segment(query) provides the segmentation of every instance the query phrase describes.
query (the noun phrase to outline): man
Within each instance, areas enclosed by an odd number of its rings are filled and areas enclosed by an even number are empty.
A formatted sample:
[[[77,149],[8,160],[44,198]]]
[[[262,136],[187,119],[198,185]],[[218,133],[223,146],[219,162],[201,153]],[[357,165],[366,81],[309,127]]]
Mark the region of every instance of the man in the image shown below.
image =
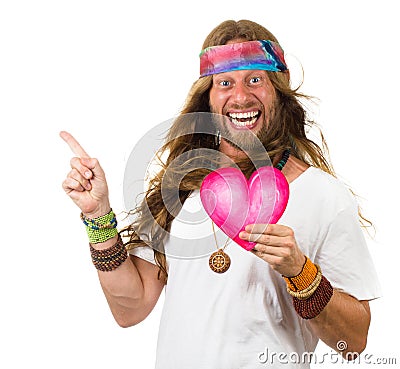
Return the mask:
[[[289,359],[314,350],[319,339],[342,354],[361,353],[365,348],[370,320],[369,300],[379,297],[377,278],[358,221],[358,208],[351,193],[336,179],[320,148],[306,137],[305,128],[309,123],[299,100],[302,96],[290,88],[290,78],[280,47],[275,37],[263,27],[250,21],[226,21],[215,28],[205,40],[201,57],[201,78],[193,84],[181,116],[205,111],[224,117],[215,127],[215,135],[195,132],[182,138],[179,134],[183,122],[178,118],[172,126],[162,151],[168,153],[165,167],[151,182],[144,201],[136,211],[137,219],[125,231],[129,237],[127,257],[116,231],[115,215],[111,212],[105,175],[97,160],[89,157],[72,136],[65,132],[60,134],[77,156],[70,161],[72,169],[63,184],[64,189],[82,211],[82,219],[87,227],[93,260],[105,295],[116,321],[123,327],[135,325],[147,317],[155,305],[163,288],[167,286],[160,328],[157,355],[157,368],[258,368],[268,364],[274,367],[309,367],[308,363]],[[183,154],[199,148],[213,149],[237,163],[247,176],[255,169],[248,157],[260,141],[275,166],[281,162],[282,172],[290,185],[290,197],[286,210],[278,224],[249,224],[239,236],[244,240],[255,242],[254,250],[248,252],[215,232],[215,248],[220,249],[225,244],[217,258],[179,258],[170,251],[179,246],[196,250],[204,248],[204,239],[177,240],[175,234],[192,234],[192,226],[177,223],[176,212],[167,209],[161,185],[164,179],[167,189],[178,188],[177,181],[169,180],[179,171],[173,160]],[[183,203],[182,213],[198,203],[200,185],[206,173],[201,169],[186,172],[178,189],[179,201]],[[204,224],[205,233],[214,225],[209,221]],[[224,273],[215,273],[221,266]]]

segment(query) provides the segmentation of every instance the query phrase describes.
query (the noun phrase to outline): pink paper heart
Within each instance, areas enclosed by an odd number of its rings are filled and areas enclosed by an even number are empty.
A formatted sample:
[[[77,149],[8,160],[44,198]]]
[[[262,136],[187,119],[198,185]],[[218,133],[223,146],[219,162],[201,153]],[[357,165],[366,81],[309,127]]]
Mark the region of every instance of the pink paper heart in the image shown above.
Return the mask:
[[[247,181],[240,169],[230,167],[217,169],[206,176],[203,181],[200,190],[200,197],[205,210],[214,222],[222,231],[246,250],[251,250],[255,245],[255,243],[240,239],[238,235],[249,224],[274,224],[279,220],[285,209],[288,201],[289,193],[289,186],[287,180],[281,172],[275,168],[268,166],[258,168]]]

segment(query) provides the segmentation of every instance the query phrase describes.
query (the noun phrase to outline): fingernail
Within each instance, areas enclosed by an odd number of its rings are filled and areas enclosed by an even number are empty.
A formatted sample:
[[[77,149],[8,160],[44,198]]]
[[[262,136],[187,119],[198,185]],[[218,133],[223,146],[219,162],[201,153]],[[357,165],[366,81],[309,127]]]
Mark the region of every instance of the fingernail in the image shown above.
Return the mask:
[[[239,237],[242,238],[246,238],[246,232],[243,232],[243,231],[239,233]]]
[[[85,177],[89,179],[91,177],[92,173],[90,171],[86,171],[85,173]]]

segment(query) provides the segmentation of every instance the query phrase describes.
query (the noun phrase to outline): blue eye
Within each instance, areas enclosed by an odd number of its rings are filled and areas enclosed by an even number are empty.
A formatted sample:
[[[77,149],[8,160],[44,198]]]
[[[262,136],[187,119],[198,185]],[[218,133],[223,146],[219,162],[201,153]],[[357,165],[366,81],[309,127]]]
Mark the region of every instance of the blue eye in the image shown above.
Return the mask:
[[[219,84],[224,87],[226,87],[230,85],[230,82],[226,80],[222,80],[224,81],[220,81]]]
[[[257,83],[261,81],[261,78],[259,77],[253,77],[250,79],[250,83],[254,84]]]

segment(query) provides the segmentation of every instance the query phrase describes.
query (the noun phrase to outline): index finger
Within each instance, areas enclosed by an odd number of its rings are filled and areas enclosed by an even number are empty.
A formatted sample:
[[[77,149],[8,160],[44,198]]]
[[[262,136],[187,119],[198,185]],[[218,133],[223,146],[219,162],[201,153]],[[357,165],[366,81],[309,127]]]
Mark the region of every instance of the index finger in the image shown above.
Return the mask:
[[[250,224],[245,227],[246,231],[250,233],[257,234],[265,234],[279,236],[287,236],[291,235],[291,229],[285,226],[284,226],[277,224]]]
[[[81,158],[90,158],[90,157],[78,142],[71,134],[65,131],[61,131],[60,133],[60,137],[66,142],[72,151],[75,155]]]

